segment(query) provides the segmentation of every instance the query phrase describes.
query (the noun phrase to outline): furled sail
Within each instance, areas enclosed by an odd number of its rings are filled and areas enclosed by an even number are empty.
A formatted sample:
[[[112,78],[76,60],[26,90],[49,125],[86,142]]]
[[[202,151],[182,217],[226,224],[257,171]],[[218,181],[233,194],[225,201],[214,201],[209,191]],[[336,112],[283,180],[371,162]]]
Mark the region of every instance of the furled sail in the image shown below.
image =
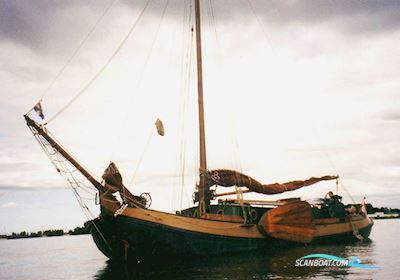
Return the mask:
[[[250,190],[258,193],[267,194],[277,194],[282,193],[287,191],[291,191],[323,181],[330,180],[338,179],[338,176],[334,176],[312,177],[306,180],[299,180],[283,183],[263,184],[254,179],[249,176],[233,170],[223,169],[218,169],[207,172],[207,183],[209,186],[216,185],[228,187],[236,185],[237,186],[246,187]]]
[[[120,190],[122,191],[124,187],[121,174],[120,173],[115,163],[114,162],[110,162],[109,166],[107,167],[102,176],[107,186],[117,191]]]
[[[156,121],[156,123],[155,123],[157,131],[160,136],[164,136],[165,134],[164,126],[162,121],[158,118]]]
[[[134,206],[145,207],[147,203],[146,198],[139,196],[134,195],[123,185],[123,181],[122,176],[115,163],[111,161],[108,167],[107,167],[102,176],[104,180],[105,184],[105,188],[113,193],[118,192],[120,193],[122,200],[126,203],[130,203]]]

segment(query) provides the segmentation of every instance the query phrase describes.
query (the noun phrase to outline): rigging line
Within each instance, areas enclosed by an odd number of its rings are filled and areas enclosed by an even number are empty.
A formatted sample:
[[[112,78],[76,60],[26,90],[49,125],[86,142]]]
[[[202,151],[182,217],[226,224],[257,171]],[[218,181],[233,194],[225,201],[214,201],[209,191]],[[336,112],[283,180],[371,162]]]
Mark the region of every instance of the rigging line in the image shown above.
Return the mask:
[[[220,41],[218,35],[216,22],[215,15],[215,9],[213,4],[213,0],[209,0],[209,6],[208,4],[209,10],[209,21],[210,27],[213,31],[214,36],[217,47],[217,62],[222,65],[221,60],[222,62],[221,55],[222,51],[221,50]],[[220,65],[216,65],[219,67],[220,69]]]
[[[58,167],[55,162],[53,162],[52,158],[49,153],[46,147],[40,140],[39,136],[34,131],[32,127],[29,127],[29,128],[32,132],[35,137],[34,137],[39,144],[43,150],[45,154],[56,169],[57,171],[59,170]]]
[[[64,178],[66,179],[70,186],[77,195],[79,198],[78,203],[82,204],[88,211],[90,211],[89,209],[83,201],[84,197],[81,196],[78,191],[78,188],[80,188],[83,190],[84,190],[80,185],[80,183],[72,173],[68,173],[69,170],[68,163],[63,162],[60,164],[65,171],[67,171],[65,174]],[[59,159],[62,157],[64,157],[60,154],[56,154]],[[94,194],[90,193],[88,193],[92,195]],[[84,199],[88,199],[90,198],[86,198]]]
[[[213,31],[217,48],[217,66],[221,71],[222,59],[222,50],[220,40],[218,36],[215,12],[215,8],[212,0],[208,0],[209,4],[209,19],[210,27]],[[232,159],[236,169],[243,172],[239,150],[240,152],[238,140],[235,127],[234,118],[232,110],[228,110],[229,120],[231,123],[230,127],[231,127],[230,131],[232,134],[231,136],[234,153],[232,154],[233,158]]]
[[[175,191],[179,191],[180,178],[181,174],[181,168],[182,148],[183,150],[182,142],[183,142],[182,138],[184,137],[182,128],[184,125],[185,117],[184,119],[185,97],[185,88],[186,66],[185,61],[186,63],[185,57],[187,56],[188,48],[185,48],[188,39],[187,37],[186,28],[187,28],[186,24],[188,16],[188,11],[189,1],[182,1],[183,5],[182,11],[183,9],[182,23],[181,27],[182,31],[181,53],[180,58],[180,90],[181,96],[180,100],[182,100],[182,111],[180,111],[179,121],[180,119],[179,127],[177,135],[177,140],[176,144],[177,150],[177,160],[179,163],[175,171],[175,173],[177,180],[176,184],[177,188],[173,188],[174,193],[173,197],[178,197],[175,195]],[[179,198],[176,201],[172,200],[171,205],[172,210],[176,209],[175,208],[175,203],[178,203]]]
[[[165,13],[169,3],[169,0],[167,0],[165,5],[156,31],[155,36],[152,41],[150,49],[148,53],[147,54],[145,62],[142,69],[141,69],[139,78],[135,87],[137,91],[138,89],[139,91],[142,82],[144,73],[146,69],[151,56],[153,52],[154,47],[158,38],[159,31],[165,15]],[[121,122],[119,123],[121,124],[118,130],[119,131],[118,136],[119,137],[115,137],[114,141],[111,143],[116,143],[118,138],[120,140],[123,132],[122,129],[123,122],[124,124],[127,120],[129,115],[130,109],[128,108]],[[113,148],[109,158],[113,158],[115,154],[116,150],[115,151],[115,145],[112,145],[114,148]]]
[[[331,167],[337,176],[339,174],[328,152],[325,150],[321,148],[322,149],[318,149],[328,162],[330,166],[330,169]],[[318,142],[319,141],[321,145],[322,139],[322,138],[312,118],[308,117],[310,118],[307,118],[310,124],[312,132],[314,133],[314,136],[316,136]]]
[[[181,191],[180,198],[181,196],[180,206],[182,209],[183,197],[183,192],[185,183],[186,159],[186,148],[187,140],[185,131],[186,123],[185,124],[186,119],[184,116],[186,116],[188,107],[188,100],[189,90],[188,88],[190,84],[191,75],[190,74],[191,63],[190,61],[187,67],[188,67],[186,78],[187,78],[185,83],[186,83],[184,91],[183,110],[183,115],[181,126],[182,134],[182,138],[180,142],[181,151],[180,152],[180,165],[181,181],[180,179],[181,187]],[[189,53],[192,53],[193,45],[193,41],[190,46]]]
[[[74,189],[72,190],[75,196],[82,211],[86,217],[88,221],[92,222],[91,223],[95,228],[107,246],[110,250],[111,251],[112,251],[111,247],[105,238],[103,234],[98,227],[94,221],[93,221],[95,217],[88,207],[87,206],[80,198],[79,194]]]
[[[73,187],[74,183],[67,177],[69,176],[62,176],[67,182],[71,188],[76,199],[82,211],[88,220],[92,223],[95,228],[99,233],[101,237],[110,250],[112,250],[107,241],[104,237],[100,230],[94,222],[93,223],[94,216],[93,214],[88,207],[82,200],[82,199],[76,189],[76,188]],[[62,160],[59,167],[54,161],[53,163],[53,158],[48,154],[48,150],[44,144],[46,143],[41,142],[39,137],[37,133],[34,132],[32,128],[30,128],[30,129],[41,147],[43,148],[50,161],[55,166],[58,171],[60,167],[68,170],[68,168],[65,162]],[[54,157],[59,159],[62,155],[58,153],[54,153]],[[54,150],[54,149],[51,145],[50,147]],[[74,177],[71,178],[75,179]],[[45,140],[44,137],[43,140]]]
[[[199,168],[198,164],[200,161],[200,156],[194,145],[192,148],[192,162],[197,164],[192,164],[192,175],[193,173],[192,180],[194,177],[194,181],[196,184],[198,177],[199,172]],[[191,76],[196,76],[196,65],[194,64],[195,58],[195,52],[193,51],[191,59],[192,59],[193,65],[190,69],[190,72]],[[189,95],[192,99],[192,103],[191,103],[194,108],[193,107],[191,108],[195,110],[197,109],[194,101],[196,97],[194,96],[196,95]],[[188,201],[191,202],[190,205],[194,205],[194,201],[190,198],[193,198],[187,194],[187,189],[185,188],[184,190],[187,198],[188,197],[189,197]],[[193,42],[193,50],[194,48],[194,40]],[[194,85],[191,86],[194,87]]]
[[[322,149],[318,149],[320,152],[330,164],[330,168],[333,169],[333,170],[338,177],[339,174],[335,165],[330,155],[327,150]],[[314,134],[320,143],[322,138],[317,129],[314,122],[311,118],[308,118],[311,125],[311,130]],[[341,179],[341,185],[343,189],[353,202],[354,203],[355,203],[354,199],[346,188]]]
[[[182,12],[182,18],[176,17],[175,26],[174,30],[175,30],[173,38],[170,47],[169,55],[172,54],[173,47],[179,45],[178,41],[178,32],[180,28],[184,31],[184,25],[186,17],[186,5],[185,1],[180,2],[183,3],[182,7],[177,5],[177,9]],[[177,197],[176,191],[179,184],[179,165],[174,171],[174,179],[177,179],[173,183],[172,193],[172,197],[176,199],[171,199],[171,212],[176,209]],[[181,78],[183,75],[183,48],[182,46],[179,59],[180,64],[176,66],[179,67]],[[181,134],[178,128],[176,145],[177,149],[176,160],[179,161],[179,149],[180,145],[179,145]],[[179,91],[182,96],[182,77],[179,82]],[[168,64],[169,66],[172,62],[173,56],[171,55]],[[184,41],[184,40],[180,43],[183,47]],[[180,34],[183,34],[182,38],[184,38],[184,32]],[[180,120],[184,119],[181,115]]]
[[[174,59],[173,58],[172,52],[174,48],[175,44],[174,43],[176,42],[176,38],[178,33],[178,19],[175,21],[174,30],[173,36],[171,36],[171,40],[169,48],[169,55],[170,55],[168,60],[168,64],[167,68],[171,68],[170,67]]]
[[[182,3],[186,4],[187,3],[188,4],[184,6],[184,12],[182,24],[182,35],[183,33],[182,42],[182,51],[183,49],[181,60],[181,77],[185,77],[187,68],[187,58],[185,61],[185,57],[187,57],[189,49],[189,37],[192,36],[191,27],[191,16],[192,12],[191,5],[191,1],[185,1]],[[182,80],[182,85],[180,86],[184,86],[184,82],[187,80]],[[185,28],[187,28],[186,24],[188,25],[188,29]],[[187,33],[186,30],[190,30]]]
[[[45,125],[51,122],[61,114],[79,98],[100,76],[105,70],[108,66],[113,60],[122,48],[123,46],[130,36],[135,29],[147,8],[148,7],[151,0],[147,0],[147,1],[144,7],[123,39],[106,62],[100,69],[78,93],[63,107],[45,123]]]
[[[247,2],[249,5],[252,13],[253,13],[257,20],[262,30],[262,32],[266,41],[272,52],[275,58],[276,56],[276,52],[272,45],[270,43],[269,36],[266,30],[265,26],[262,21],[260,17],[258,16],[254,7],[252,3],[251,4],[251,0],[247,0]]]
[[[54,78],[50,83],[43,93],[39,101],[40,102],[64,72],[71,62],[76,56],[86,42],[93,33],[99,24],[108,12],[112,7],[118,0],[113,0],[108,4],[103,12],[89,31],[83,39],[78,46],[73,52],[61,69],[59,70]]]
[[[182,27],[182,43],[181,48],[182,52],[181,59],[181,77],[183,76],[184,66],[184,55],[185,55],[184,51],[187,50],[185,47],[187,33],[186,35],[186,23],[188,15],[188,8],[186,4],[189,3],[185,1],[181,2],[184,4],[183,8]]]
[[[189,12],[188,23],[189,37],[187,42],[188,46],[187,47],[185,71],[185,76],[183,88],[183,115],[186,116],[188,109],[190,86],[191,88],[192,66],[193,58],[194,38],[192,28],[192,6],[190,1],[189,4]],[[183,117],[181,125],[182,132],[180,162],[181,181],[180,204],[181,210],[183,206],[183,196],[184,190],[186,196],[188,196],[184,187],[185,180],[186,160],[186,147],[187,135],[185,132],[186,125],[185,120],[187,118]]]
[[[132,185],[134,180],[135,179],[138,172],[140,166],[143,160],[149,146],[149,144],[150,144],[154,129],[154,126],[152,125],[146,144],[142,153],[137,164],[132,177],[128,185],[129,189]]]
[[[353,204],[357,204],[356,203],[354,199],[349,192],[345,186],[344,187],[343,180],[341,180],[340,183],[341,184],[343,189],[350,198],[352,200]]]
[[[221,50],[220,41],[218,35],[216,24],[215,13],[215,9],[213,5],[213,1],[211,0],[209,0],[210,13],[211,19],[210,17],[210,22],[213,28],[215,38],[217,46],[217,59],[220,64],[222,60],[221,57],[222,50],[221,52]],[[218,66],[220,66],[219,64]]]
[[[131,187],[135,178],[136,178],[137,173],[147,151],[153,134],[154,129],[154,125],[153,124],[149,134],[146,145],[141,155],[137,164],[133,175],[129,183],[128,187]],[[158,25],[155,36],[153,40],[150,52],[148,55],[145,67],[153,51],[156,42],[158,38],[158,36],[162,22],[164,21],[164,16],[165,18],[166,11],[169,5],[169,0],[167,0],[163,10],[162,13],[161,18]],[[140,81],[138,85],[139,87],[140,83]]]
[[[330,168],[332,168],[336,175],[340,175],[339,174],[335,165],[330,155],[327,150],[322,149],[318,149],[320,152],[330,164]],[[319,141],[320,143],[322,138],[317,129],[313,120],[309,118],[309,122],[311,125],[311,130]],[[341,181],[340,179],[340,184],[347,195],[351,200],[354,203],[352,204],[356,204],[355,200],[354,199],[348,190],[345,186],[342,179]]]
[[[68,149],[64,147],[61,143],[50,131],[46,129],[46,132],[57,142],[59,146],[63,149],[69,154],[71,155],[71,154],[68,150]],[[100,178],[92,172],[86,168],[86,169],[90,174],[90,176],[98,181],[100,181]],[[75,158],[75,162],[76,161],[81,165],[83,164],[80,164]],[[70,160],[66,158],[65,158],[68,162]]]
[[[189,218],[180,216],[178,215],[174,215],[174,218],[186,223],[195,225],[199,226],[203,228],[214,229],[231,229],[235,228],[242,227],[242,224],[237,224],[229,226],[224,227],[218,226],[218,227],[202,225],[195,222],[192,222],[193,218]],[[134,208],[144,213],[148,216],[158,219],[160,219],[159,218],[151,214],[152,212],[152,210],[142,209],[143,206],[137,203],[128,197],[124,195],[122,195],[126,198],[130,200],[128,201],[137,208]],[[228,223],[231,224],[235,224],[233,223]]]
[[[186,92],[186,114],[188,111],[188,106],[190,94],[190,90],[192,83],[192,79],[194,68],[193,62],[194,58],[194,37],[192,32],[192,34],[190,44],[189,55],[188,60],[189,58],[188,67],[187,81]],[[185,188],[184,187],[184,181],[182,181],[182,185],[181,196],[183,201],[183,190],[185,193],[186,197],[188,197],[188,195]],[[186,163],[186,153],[185,151],[183,162],[184,166]],[[185,176],[184,171],[186,170],[183,170],[182,176],[184,177]],[[187,138],[184,140],[187,141]],[[186,149],[186,145],[185,143],[185,147]],[[197,172],[193,173],[196,174],[196,173]],[[189,200],[190,202],[190,197]]]
[[[86,184],[90,182],[85,178],[86,179],[82,181],[81,184],[81,185],[87,189],[91,190],[95,192],[98,192],[96,191],[98,190],[91,185]]]

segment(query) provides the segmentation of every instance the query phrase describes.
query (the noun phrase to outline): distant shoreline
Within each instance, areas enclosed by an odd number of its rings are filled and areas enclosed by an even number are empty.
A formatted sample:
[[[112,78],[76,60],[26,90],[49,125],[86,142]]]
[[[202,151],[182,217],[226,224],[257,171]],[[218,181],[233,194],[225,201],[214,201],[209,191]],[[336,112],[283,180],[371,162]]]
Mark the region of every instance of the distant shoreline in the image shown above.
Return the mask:
[[[15,239],[38,238],[43,237],[50,237],[68,235],[79,235],[90,234],[89,230],[83,226],[84,227],[77,227],[73,230],[69,230],[68,232],[64,232],[64,230],[60,229],[55,229],[42,231],[34,232],[27,232],[25,231],[18,233],[13,232],[11,235],[0,235],[0,239],[6,239],[10,240]]]
[[[375,219],[400,219],[400,216],[375,216],[369,215],[370,218]]]

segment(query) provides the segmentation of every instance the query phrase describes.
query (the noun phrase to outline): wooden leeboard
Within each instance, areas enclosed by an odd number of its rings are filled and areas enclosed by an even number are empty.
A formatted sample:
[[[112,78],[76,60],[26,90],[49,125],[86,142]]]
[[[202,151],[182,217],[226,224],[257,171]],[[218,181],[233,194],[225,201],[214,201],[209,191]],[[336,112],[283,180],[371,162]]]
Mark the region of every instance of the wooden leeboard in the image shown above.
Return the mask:
[[[296,201],[280,206],[265,213],[258,223],[265,233],[275,238],[291,241],[304,243],[308,243],[313,240],[315,233],[315,227],[312,218],[311,206],[306,201]]]

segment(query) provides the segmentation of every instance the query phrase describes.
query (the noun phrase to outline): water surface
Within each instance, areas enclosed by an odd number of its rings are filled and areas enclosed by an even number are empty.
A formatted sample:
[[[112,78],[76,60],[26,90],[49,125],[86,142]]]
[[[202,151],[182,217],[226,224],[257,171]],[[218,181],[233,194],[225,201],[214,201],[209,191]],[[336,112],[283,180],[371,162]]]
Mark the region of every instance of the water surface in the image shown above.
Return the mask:
[[[168,260],[164,263],[141,264],[136,267],[127,267],[110,263],[97,249],[92,240],[90,235],[40,238],[11,240],[0,240],[0,279],[39,279],[97,279],[101,280],[118,279],[232,279],[394,279],[400,279],[400,247],[398,237],[400,230],[400,218],[391,220],[376,220],[371,236],[371,240],[367,242],[359,242],[352,245],[310,246],[266,252],[265,254],[246,254],[176,262]],[[383,267],[378,269],[364,269],[349,267],[327,267],[323,268],[295,267],[295,262],[297,258],[314,253],[323,253],[345,258],[356,256],[365,264]]]

